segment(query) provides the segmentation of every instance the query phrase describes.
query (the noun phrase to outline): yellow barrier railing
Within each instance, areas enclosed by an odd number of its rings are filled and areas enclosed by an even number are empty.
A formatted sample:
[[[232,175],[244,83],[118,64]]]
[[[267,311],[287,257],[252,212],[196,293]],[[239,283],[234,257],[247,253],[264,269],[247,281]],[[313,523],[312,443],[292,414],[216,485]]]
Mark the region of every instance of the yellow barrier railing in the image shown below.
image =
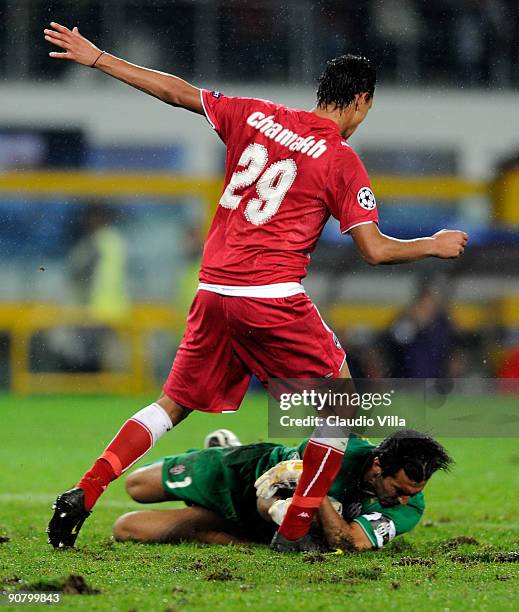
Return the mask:
[[[487,325],[491,326],[498,323],[508,328],[519,328],[519,295],[512,294],[504,298],[487,303],[459,303],[451,305],[448,312],[453,323],[460,329],[466,331],[474,331]],[[379,305],[375,304],[342,303],[331,306],[327,311],[326,317],[331,326],[338,331],[357,325],[363,325],[378,330],[385,329],[398,315],[402,311],[401,307],[383,304]]]
[[[447,176],[411,177],[389,176],[378,175],[373,177],[373,187],[378,200],[391,199],[407,199],[411,198],[425,200],[449,201],[472,196],[489,195],[489,186],[487,182],[468,180],[462,178]]]
[[[60,195],[66,195],[81,198],[97,198],[138,197],[147,196],[157,198],[157,202],[171,205],[175,202],[173,198],[194,196],[201,199],[205,208],[204,212],[207,227],[222,190],[222,180],[217,178],[182,177],[159,173],[103,173],[79,171],[17,171],[0,174],[0,194],[31,199]]]
[[[92,316],[88,308],[68,307],[39,303],[0,303],[0,330],[5,330],[9,333],[10,341],[9,367],[11,378],[11,390],[21,393],[53,392],[57,391],[139,393],[149,392],[157,388],[152,369],[152,357],[147,348],[150,333],[159,330],[166,334],[181,333],[185,322],[182,316],[169,307],[156,304],[135,304],[126,320],[119,323],[106,323]],[[30,348],[31,340],[36,333],[61,327],[99,327],[104,325],[113,330],[125,347],[129,347],[129,362],[126,370],[119,372],[82,373],[75,374],[65,373],[39,372],[35,373],[30,371]]]
[[[45,171],[41,172],[17,171],[0,174],[0,193],[12,194],[22,194],[26,197],[38,197],[56,194],[84,197],[148,196],[163,197],[194,195],[201,196],[212,202],[218,202],[222,186],[222,180],[218,178],[182,177],[159,173],[106,173],[66,171]],[[475,195],[489,194],[489,185],[485,182],[468,180],[452,176],[410,177],[384,176],[373,176],[373,184],[378,198],[410,198],[448,200]]]
[[[10,336],[10,347],[9,364],[12,390],[19,393],[58,392],[104,392],[130,394],[150,392],[156,389],[157,383],[153,374],[152,357],[147,348],[150,333],[156,331],[180,337],[185,323],[184,317],[170,307],[157,304],[135,304],[125,322],[108,324],[93,317],[87,308],[65,307],[40,303],[0,303],[0,330],[7,330]],[[128,348],[129,360],[127,370],[119,372],[82,373],[30,372],[30,340],[36,333],[59,327],[97,327],[104,325],[115,331],[122,343]],[[519,295],[513,295],[491,304],[455,304],[448,311],[454,323],[461,329],[468,331],[475,330],[485,325],[493,325],[498,318],[506,327],[519,327]],[[388,305],[358,304],[339,304],[328,308],[325,319],[339,332],[360,324],[379,330],[386,328],[399,313],[399,308]]]
[[[495,182],[492,193],[495,206],[495,214],[496,218],[505,223],[513,225],[519,225],[519,171],[508,172],[501,180]]]
[[[214,177],[209,178],[176,176],[163,173],[135,172],[129,173],[106,173],[79,171],[15,171],[0,174],[0,193],[27,198],[35,198],[57,194],[81,197],[89,197],[150,196],[167,199],[172,197],[199,196],[206,202],[208,216],[219,200],[223,179]],[[374,175],[372,180],[378,200],[397,199],[403,204],[409,199],[434,200],[440,203],[473,196],[486,196],[493,201],[496,220],[519,225],[519,171],[512,171],[496,181],[480,181],[451,176],[406,177],[402,176]]]
[[[204,178],[200,177],[178,176],[162,173],[137,172],[127,173],[103,173],[88,171],[16,171],[0,174],[0,193],[27,198],[35,198],[57,194],[84,197],[153,196],[157,198],[170,198],[174,196],[200,196],[206,202],[208,214],[219,200],[223,179],[215,177]],[[507,174],[497,181],[480,181],[445,175],[417,177],[374,175],[372,181],[378,199],[400,199],[403,204],[409,199],[434,200],[441,203],[472,196],[486,196],[493,200],[497,220],[515,224],[519,224],[519,170]]]
[[[151,196],[166,198],[174,196],[200,196],[210,201],[219,200],[222,183],[221,179],[193,177],[181,177],[158,173],[103,173],[79,171],[17,171],[0,174],[0,193],[37,197],[59,194],[83,197]]]

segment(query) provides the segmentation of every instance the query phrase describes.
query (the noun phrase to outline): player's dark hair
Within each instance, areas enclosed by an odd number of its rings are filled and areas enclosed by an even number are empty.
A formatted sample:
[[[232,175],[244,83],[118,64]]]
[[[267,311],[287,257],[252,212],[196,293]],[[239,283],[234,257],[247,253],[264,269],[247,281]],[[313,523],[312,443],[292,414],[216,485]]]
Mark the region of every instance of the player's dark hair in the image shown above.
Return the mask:
[[[394,476],[401,468],[412,482],[419,483],[429,479],[436,470],[448,470],[453,463],[453,459],[449,455],[444,447],[429,435],[412,430],[399,430],[389,436],[378,445],[374,451],[374,455],[379,458],[383,476]]]
[[[356,95],[367,92],[371,98],[374,93],[376,82],[376,69],[367,58],[348,54],[337,57],[327,62],[325,69],[318,80],[317,101],[319,107],[324,107],[332,105],[338,108],[347,107],[354,99]]]

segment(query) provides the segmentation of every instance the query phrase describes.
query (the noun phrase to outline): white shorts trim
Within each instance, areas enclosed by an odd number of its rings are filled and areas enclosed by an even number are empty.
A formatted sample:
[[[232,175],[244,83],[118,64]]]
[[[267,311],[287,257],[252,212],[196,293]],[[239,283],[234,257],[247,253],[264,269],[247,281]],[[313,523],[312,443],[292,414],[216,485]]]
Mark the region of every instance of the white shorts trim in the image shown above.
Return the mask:
[[[305,293],[305,289],[301,283],[294,282],[278,283],[266,285],[250,286],[231,286],[199,282],[198,290],[204,290],[228,296],[243,297],[270,298],[280,298],[287,297],[301,293]]]

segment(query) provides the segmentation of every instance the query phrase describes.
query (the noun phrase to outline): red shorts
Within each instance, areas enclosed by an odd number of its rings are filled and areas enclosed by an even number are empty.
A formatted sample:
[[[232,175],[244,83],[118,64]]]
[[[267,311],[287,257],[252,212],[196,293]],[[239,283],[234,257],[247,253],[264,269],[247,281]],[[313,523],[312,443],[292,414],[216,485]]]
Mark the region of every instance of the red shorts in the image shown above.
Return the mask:
[[[192,409],[213,412],[231,411],[239,408],[254,373],[266,387],[269,378],[320,378],[337,377],[345,359],[345,353],[334,334],[325,324],[311,300],[303,293],[283,298],[258,298],[227,296],[199,289],[190,309],[185,333],[163,391],[179,405]]]

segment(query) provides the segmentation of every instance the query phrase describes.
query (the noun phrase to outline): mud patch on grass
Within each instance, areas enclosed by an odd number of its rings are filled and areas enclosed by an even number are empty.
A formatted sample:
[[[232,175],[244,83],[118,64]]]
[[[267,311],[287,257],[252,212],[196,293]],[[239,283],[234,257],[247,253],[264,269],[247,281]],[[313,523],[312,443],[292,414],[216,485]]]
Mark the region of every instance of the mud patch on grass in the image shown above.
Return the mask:
[[[189,569],[193,571],[197,571],[204,570],[209,568],[209,564],[206,561],[202,560],[196,560],[196,561],[192,563],[189,567]]]
[[[101,554],[100,553],[93,550],[84,549],[82,550],[77,550],[73,549],[73,553],[74,552],[78,554],[78,556],[90,558],[96,561],[104,561],[105,557]]]
[[[345,584],[353,585],[371,581],[377,581],[383,576],[383,567],[375,566],[370,568],[352,569],[340,573],[338,572],[316,576],[309,577],[309,582],[316,583],[322,583]]]
[[[519,563],[519,552],[515,551],[508,552],[500,552],[494,553],[493,562],[500,563]]]
[[[0,544],[4,544],[10,542],[10,538],[6,536],[0,536]]]
[[[93,595],[101,593],[98,589],[94,589],[87,584],[83,576],[79,575],[69,575],[64,581],[62,590],[64,594],[75,595]]]
[[[190,570],[196,572],[204,572],[203,579],[211,581],[243,580],[242,577],[233,573],[235,569],[235,565],[227,559],[218,555],[209,555],[208,557],[196,560],[187,568]]]
[[[465,545],[470,545],[479,546],[480,542],[476,538],[469,536],[462,535],[460,536],[453,537],[440,544],[440,548],[443,550],[452,550],[456,549],[460,546]]]
[[[0,579],[0,588],[4,588],[8,587],[19,586],[25,583],[25,582],[21,577],[17,575],[12,575],[14,576],[8,576],[4,578]]]
[[[40,580],[23,586],[23,591],[39,591],[60,592],[66,595],[95,595],[100,593],[101,591],[93,588],[88,585],[83,576],[70,574],[67,578],[60,580]]]
[[[237,552],[242,554],[253,555],[256,553],[256,549],[252,546],[247,546],[243,545],[241,546],[237,546],[233,547],[233,551]]]
[[[20,590],[27,591],[37,591],[58,592],[62,591],[63,582],[58,580],[50,579],[42,579],[31,583],[27,583],[23,585]]]
[[[356,569],[348,570],[347,575],[353,578],[357,578],[362,580],[369,581],[379,580],[382,576],[383,572],[383,568],[379,566],[375,566],[368,568]]]
[[[432,559],[428,558],[404,556],[395,564],[401,566],[420,566],[429,567],[433,566],[436,562]]]
[[[320,563],[324,563],[328,561],[328,559],[326,555],[322,553],[318,552],[313,552],[309,553],[305,553],[303,556],[303,562],[310,564]]]
[[[225,568],[212,572],[206,575],[205,579],[209,581],[221,581],[223,582],[228,581],[239,580],[243,580],[243,577],[237,576],[231,573],[229,569]]]
[[[230,571],[235,569],[235,564],[233,560],[219,554],[209,554],[209,555],[196,559],[186,568],[192,571],[202,571],[213,572],[216,574],[223,569]]]
[[[519,563],[519,552],[515,551],[505,552],[493,552],[489,551],[489,552],[462,555],[449,555],[449,559],[452,561],[462,563],[500,563],[504,564],[509,563]]]

